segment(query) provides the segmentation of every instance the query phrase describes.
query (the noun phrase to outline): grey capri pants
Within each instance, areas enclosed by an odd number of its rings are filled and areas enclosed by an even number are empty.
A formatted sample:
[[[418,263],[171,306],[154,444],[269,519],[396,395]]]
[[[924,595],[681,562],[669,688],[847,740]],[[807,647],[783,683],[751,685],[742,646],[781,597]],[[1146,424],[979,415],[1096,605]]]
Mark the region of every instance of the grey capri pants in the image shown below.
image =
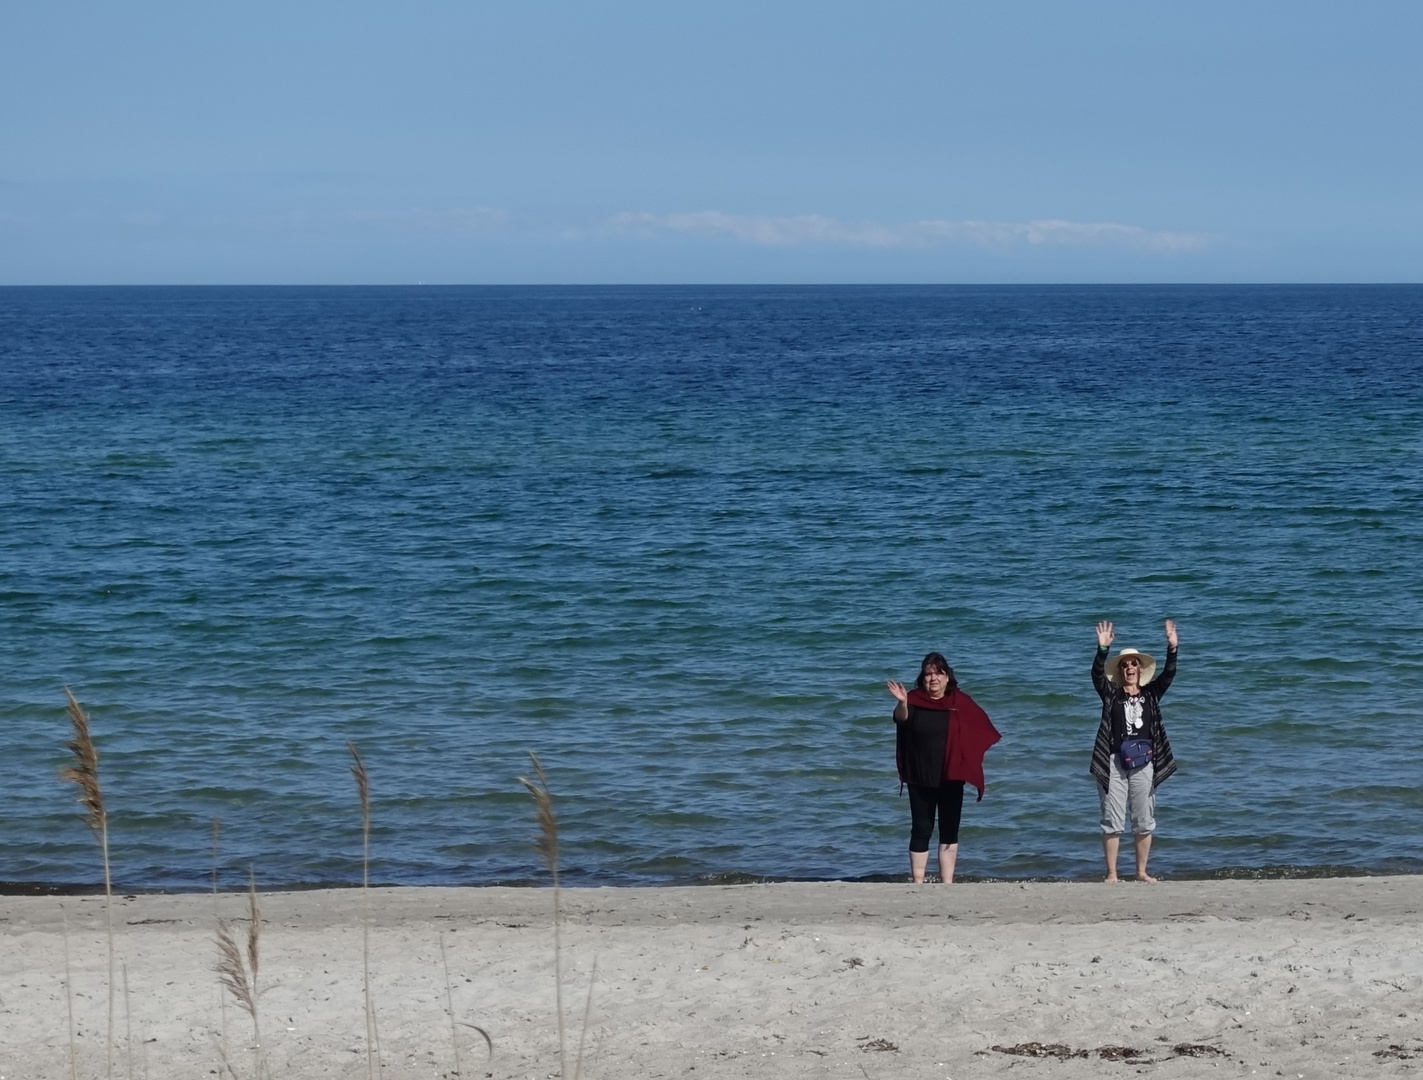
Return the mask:
[[[1109,765],[1110,775],[1108,787],[1104,790],[1099,788],[1101,803],[1101,830],[1104,835],[1118,835],[1124,831],[1129,807],[1135,836],[1155,832],[1155,796],[1153,788],[1154,765],[1149,763],[1131,772],[1125,771],[1117,754],[1112,754]]]

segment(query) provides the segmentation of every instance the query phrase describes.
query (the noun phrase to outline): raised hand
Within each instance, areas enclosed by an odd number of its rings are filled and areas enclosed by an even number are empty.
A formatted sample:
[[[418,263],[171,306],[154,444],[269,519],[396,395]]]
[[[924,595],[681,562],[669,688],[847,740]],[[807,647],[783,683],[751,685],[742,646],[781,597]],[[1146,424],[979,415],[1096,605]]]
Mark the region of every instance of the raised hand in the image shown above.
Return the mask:
[[[1178,649],[1179,639],[1177,629],[1173,620],[1167,619],[1165,622],[1165,632],[1169,648],[1173,650]]]
[[[906,688],[898,682],[891,680],[886,683],[888,691],[900,704],[907,705],[907,700],[908,694]]]
[[[1099,648],[1109,648],[1115,637],[1113,623],[1104,619],[1096,624],[1096,633]]]

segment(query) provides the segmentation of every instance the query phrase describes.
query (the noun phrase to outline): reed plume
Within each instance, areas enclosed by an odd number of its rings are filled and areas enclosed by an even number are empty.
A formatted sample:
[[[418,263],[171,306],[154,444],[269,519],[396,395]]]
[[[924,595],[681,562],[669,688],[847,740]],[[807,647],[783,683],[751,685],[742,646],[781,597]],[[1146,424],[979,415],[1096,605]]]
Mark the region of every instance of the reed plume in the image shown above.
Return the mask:
[[[246,941],[245,955],[227,921],[219,920],[217,926],[218,961],[217,972],[221,983],[250,1017],[254,1026],[256,1074],[259,1080],[268,1073],[260,1029],[260,1012],[258,1002],[258,976],[260,961],[261,916],[255,885],[255,877],[249,874],[249,924]]]
[[[248,978],[242,954],[228,923],[224,920],[218,923],[217,935],[218,955],[217,971],[220,981],[242,1008],[252,1015],[256,1008],[255,998]]]
[[[545,773],[536,755],[532,751],[529,756],[537,779],[532,781],[522,776],[517,779],[528,791],[535,805],[538,830],[534,837],[535,848],[543,858],[551,874],[553,891],[555,962],[555,1000],[560,1049],[560,1078],[568,1079],[566,1030],[562,994],[561,953],[561,917],[559,871],[559,839],[557,822]]]
[[[363,970],[365,1011],[367,1031],[367,1060],[369,1080],[374,1080],[381,1064],[375,1012],[370,979],[369,854],[371,822],[369,775],[354,742],[348,741],[347,748],[353,760],[350,770],[355,780],[362,812],[363,864],[362,905],[363,939]]]
[[[257,978],[259,967],[259,951],[261,928],[261,917],[255,885],[255,876],[249,868],[249,924],[247,944],[247,955],[250,967],[254,999],[257,992]]]
[[[552,876],[554,887],[558,888],[559,876],[558,864],[559,850],[559,837],[557,823],[553,810],[551,793],[548,788],[546,775],[536,755],[532,751],[529,755],[537,780],[531,781],[525,777],[518,777],[519,782],[527,789],[534,801],[539,830],[534,837],[535,848],[543,858]]]
[[[107,1076],[112,1080],[114,1060],[115,998],[115,941],[113,923],[112,884],[109,852],[107,818],[98,772],[99,755],[90,734],[90,717],[66,686],[64,692],[68,703],[67,710],[73,729],[73,736],[66,746],[74,756],[75,764],[60,771],[61,780],[75,783],[78,789],[78,802],[84,807],[86,823],[94,833],[100,844],[103,864],[108,945],[108,999]]]
[[[79,790],[78,800],[86,812],[86,824],[100,836],[107,830],[107,818],[98,773],[98,752],[92,740],[89,717],[68,687],[64,687],[68,714],[75,732],[67,747],[75,757],[76,765],[60,770],[61,779],[77,783]]]

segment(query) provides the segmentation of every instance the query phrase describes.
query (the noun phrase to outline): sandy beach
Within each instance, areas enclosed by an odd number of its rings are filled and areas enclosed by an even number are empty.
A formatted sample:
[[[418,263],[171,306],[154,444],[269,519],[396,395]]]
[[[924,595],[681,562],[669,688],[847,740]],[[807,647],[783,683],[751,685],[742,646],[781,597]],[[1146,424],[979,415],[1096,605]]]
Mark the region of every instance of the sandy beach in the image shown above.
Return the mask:
[[[1423,1070],[1423,876],[1245,882],[911,885],[820,883],[678,888],[564,890],[563,969],[571,1075],[596,962],[582,1073],[589,1077],[1078,1077],[1117,1074],[1320,1077],[1413,1075]],[[560,1072],[550,889],[396,888],[371,890],[371,974],[385,1077],[452,1076],[454,1053],[441,948],[444,939],[463,1077],[544,1079]],[[361,892],[338,890],[263,894],[258,985],[264,1044],[274,1077],[365,1077]],[[116,899],[117,959],[129,991],[118,998],[116,1075],[167,1079],[217,1074],[222,1042],[212,895],[166,895]],[[68,916],[79,1076],[104,1076],[106,938],[102,897],[0,897],[0,1072],[6,1080],[70,1076],[62,909]],[[252,1023],[228,1002],[229,1055],[239,1077],[253,1075]],[[216,903],[246,945],[245,899],[224,893]]]

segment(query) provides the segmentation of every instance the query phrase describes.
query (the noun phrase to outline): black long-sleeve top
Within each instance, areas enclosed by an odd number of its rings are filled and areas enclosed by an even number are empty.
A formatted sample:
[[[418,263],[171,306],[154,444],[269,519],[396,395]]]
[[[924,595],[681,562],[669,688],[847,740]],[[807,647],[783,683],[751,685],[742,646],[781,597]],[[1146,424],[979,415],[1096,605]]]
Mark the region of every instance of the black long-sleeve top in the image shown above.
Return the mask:
[[[1168,690],[1175,676],[1177,661],[1177,651],[1168,649],[1166,662],[1162,670],[1154,675],[1150,682],[1139,687],[1138,695],[1130,695],[1120,684],[1112,682],[1105,677],[1105,662],[1109,650],[1099,648],[1092,667],[1093,684],[1103,702],[1105,715],[1110,715],[1110,749],[1117,752],[1125,738],[1140,738],[1153,739],[1160,720],[1160,700]],[[1139,726],[1128,731],[1127,712],[1133,696],[1140,700]]]
[[[1105,664],[1109,649],[1098,647],[1092,667],[1093,684],[1102,700],[1102,713],[1090,763],[1089,771],[1101,788],[1108,787],[1111,756],[1119,751],[1125,726],[1125,711],[1122,699],[1127,696],[1120,686],[1105,677]],[[1159,702],[1174,678],[1177,666],[1177,649],[1168,649],[1166,662],[1162,670],[1148,683],[1141,687],[1143,723],[1150,728],[1150,736],[1153,746],[1153,789],[1174,773],[1177,767],[1161,716]]]

